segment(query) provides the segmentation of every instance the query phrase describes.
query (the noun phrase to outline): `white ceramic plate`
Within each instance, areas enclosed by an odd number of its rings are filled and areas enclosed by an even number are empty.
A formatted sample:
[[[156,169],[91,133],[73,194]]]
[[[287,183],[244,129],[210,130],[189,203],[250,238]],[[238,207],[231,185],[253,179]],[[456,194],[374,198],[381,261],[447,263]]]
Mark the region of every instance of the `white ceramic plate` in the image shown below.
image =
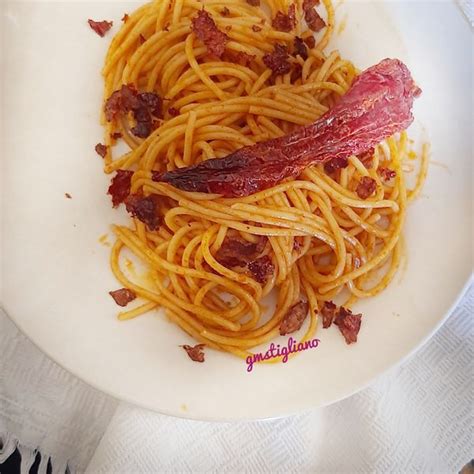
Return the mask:
[[[434,162],[421,198],[410,208],[406,228],[408,266],[382,295],[357,306],[365,314],[358,344],[347,346],[337,330],[319,331],[320,345],[285,364],[258,366],[248,374],[245,361],[209,350],[205,364],[194,364],[177,345],[192,341],[158,313],[121,323],[115,319],[117,308],[107,292],[118,287],[108,268],[108,249],[98,242],[99,235],[109,233],[109,223],[126,220],[124,215],[112,209],[105,193],[108,181],[93,148],[103,135],[97,119],[103,89],[99,73],[111,34],[102,40],[87,27],[86,18],[119,20],[124,12],[132,11],[134,3],[40,2],[2,2],[3,61],[2,74],[3,241],[2,254],[3,283],[2,302],[9,316],[45,353],[81,379],[118,398],[168,414],[207,420],[258,418],[282,415],[328,404],[355,392],[419,347],[439,327],[465,285],[471,271],[470,232],[472,222],[471,179],[471,65],[469,55],[471,33],[468,24],[453,2],[346,2],[336,8],[339,21],[347,23],[343,32],[335,36],[334,45],[363,69],[385,57],[399,57],[407,62],[424,93],[415,106],[417,121],[425,126],[432,144]]]

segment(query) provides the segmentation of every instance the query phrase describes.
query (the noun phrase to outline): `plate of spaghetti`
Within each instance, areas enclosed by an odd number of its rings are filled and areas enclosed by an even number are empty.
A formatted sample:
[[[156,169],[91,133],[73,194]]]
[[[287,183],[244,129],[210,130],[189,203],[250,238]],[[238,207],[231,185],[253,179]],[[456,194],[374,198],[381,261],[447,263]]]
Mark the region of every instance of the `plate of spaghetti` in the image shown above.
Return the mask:
[[[37,345],[60,364],[89,383],[117,397],[168,414],[198,419],[235,419],[277,416],[328,404],[355,392],[417,349],[439,327],[465,286],[471,271],[469,231],[471,227],[469,109],[470,67],[461,54],[470,39],[469,27],[453,3],[433,4],[429,11],[420,4],[333,2],[329,0],[154,0],[148,3],[112,3],[36,4],[29,10],[20,2],[2,7],[7,44],[5,51],[5,188],[2,302],[11,318]],[[441,18],[453,34],[441,39],[436,31]],[[424,16],[424,22],[415,28],[409,18]],[[18,59],[19,48],[30,53],[25,61]]]

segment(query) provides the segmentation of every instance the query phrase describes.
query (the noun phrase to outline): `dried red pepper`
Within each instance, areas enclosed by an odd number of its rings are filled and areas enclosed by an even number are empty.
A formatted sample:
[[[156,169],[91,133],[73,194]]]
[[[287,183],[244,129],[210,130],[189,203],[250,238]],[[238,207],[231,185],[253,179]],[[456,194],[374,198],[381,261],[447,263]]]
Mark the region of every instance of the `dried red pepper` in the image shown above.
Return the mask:
[[[195,34],[206,46],[209,53],[217,57],[221,58],[225,50],[225,46],[228,40],[227,35],[218,29],[211,15],[206,10],[200,10],[192,20],[192,29]]]
[[[308,301],[299,301],[289,309],[283,318],[280,324],[279,331],[280,335],[285,335],[293,333],[301,328],[308,314],[309,306]]]
[[[117,305],[124,307],[130,302],[134,300],[136,296],[135,292],[127,288],[122,288],[117,290],[111,291],[109,293],[112,297],[113,298]]]
[[[107,152],[107,146],[101,143],[97,143],[99,144],[96,144],[95,149],[96,153],[103,158],[106,156]]]
[[[221,246],[215,256],[216,260],[222,265],[228,268],[247,265],[256,259],[261,254],[265,247],[267,238],[262,236],[259,238],[257,242],[251,242],[244,240],[236,231],[229,231]]]
[[[341,307],[338,314],[335,319],[334,322],[338,327],[340,331],[343,335],[347,344],[349,344],[357,342],[357,336],[360,330],[362,314],[354,314],[349,310],[343,307]]]
[[[279,44],[275,44],[273,52],[265,54],[262,59],[264,63],[268,68],[272,70],[275,75],[280,75],[288,73],[291,69],[291,64],[289,61],[289,56],[287,47],[283,45]]]
[[[153,231],[158,229],[161,223],[161,218],[159,214],[159,200],[157,195],[151,195],[146,197],[136,194],[130,194],[125,200],[126,209],[132,216],[137,218],[142,222],[146,224],[149,230]]]
[[[162,118],[162,100],[160,96],[152,92],[147,92],[139,93],[133,85],[122,85],[121,89],[114,91],[105,103],[104,110],[105,116],[107,121],[112,121],[121,115],[131,112],[136,123],[131,132],[136,136],[142,138],[148,137],[154,128],[153,117]]]
[[[295,56],[300,55],[305,61],[308,57],[308,53],[307,46],[302,38],[296,36],[294,40],[293,47],[293,55]]]
[[[272,26],[277,30],[285,32],[290,32],[295,28],[296,24],[296,6],[293,4],[288,7],[288,14],[285,14],[279,10],[272,22]]]
[[[96,32],[99,36],[104,37],[104,36],[110,29],[113,25],[113,22],[104,20],[102,21],[95,21],[91,19],[88,19],[88,23],[92,30]]]
[[[286,136],[242,148],[224,158],[207,160],[197,165],[164,173],[153,172],[153,180],[169,183],[182,190],[221,194],[226,197],[247,196],[275,185],[287,178],[295,178],[308,166],[338,158],[344,158],[362,153],[395,133],[407,128],[413,120],[411,111],[413,100],[421,94],[421,90],[416,86],[407,67],[398,59],[386,59],[362,73],[336,106],[314,123],[301,128]]]
[[[250,272],[256,281],[261,284],[265,284],[268,280],[273,274],[275,269],[274,265],[271,259],[267,254],[253,261],[248,264],[248,268]]]
[[[111,183],[108,189],[108,194],[110,194],[112,198],[113,207],[116,207],[123,202],[128,196],[130,192],[131,186],[131,179],[133,175],[133,171],[127,170],[118,169],[115,176],[112,178]]]
[[[187,353],[190,359],[197,362],[203,363],[205,360],[205,355],[202,349],[206,346],[203,344],[198,344],[194,346],[184,345],[181,346]]]

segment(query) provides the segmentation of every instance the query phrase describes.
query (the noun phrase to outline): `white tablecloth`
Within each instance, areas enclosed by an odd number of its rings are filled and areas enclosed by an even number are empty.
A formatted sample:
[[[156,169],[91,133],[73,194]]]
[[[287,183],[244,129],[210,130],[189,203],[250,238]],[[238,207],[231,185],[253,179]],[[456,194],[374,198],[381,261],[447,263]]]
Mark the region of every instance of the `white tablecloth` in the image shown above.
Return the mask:
[[[35,448],[52,457],[55,472],[63,472],[67,462],[74,471],[93,473],[203,472],[324,472],[332,473],[365,472],[456,472],[474,456],[473,430],[474,292],[472,287],[443,327],[418,353],[403,365],[378,379],[372,386],[345,400],[329,407],[282,419],[255,422],[223,423],[196,422],[164,416],[121,403],[88,387],[50,361],[25,338],[4,315],[0,316],[0,435],[4,442],[0,452],[0,462],[11,453],[19,440],[26,469],[32,462]]]
[[[472,373],[474,357],[473,290],[440,331],[417,355],[397,369],[382,377],[369,388],[335,405],[288,418],[257,422],[213,423],[174,419],[129,406],[120,405],[89,466],[87,473],[174,472],[320,472],[336,473],[373,472],[434,472],[445,473],[457,471],[474,456],[472,407],[473,383]]]

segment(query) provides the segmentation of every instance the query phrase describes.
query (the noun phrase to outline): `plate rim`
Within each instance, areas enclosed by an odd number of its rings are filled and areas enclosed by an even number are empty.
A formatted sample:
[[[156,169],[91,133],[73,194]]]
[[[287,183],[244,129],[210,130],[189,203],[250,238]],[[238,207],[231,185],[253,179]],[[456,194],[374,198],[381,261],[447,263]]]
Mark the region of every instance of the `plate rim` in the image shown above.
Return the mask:
[[[367,380],[348,390],[341,396],[317,406],[309,405],[285,412],[273,415],[259,417],[259,416],[232,417],[194,416],[190,412],[168,410],[159,408],[155,406],[151,406],[146,403],[140,403],[128,397],[120,397],[115,394],[77,374],[74,369],[70,369],[60,362],[45,349],[44,349],[35,341],[31,339],[23,329],[20,324],[11,317],[7,308],[4,303],[0,302],[0,308],[19,331],[26,338],[41,352],[62,369],[90,387],[118,401],[130,404],[134,406],[160,414],[176,418],[197,421],[218,422],[259,421],[284,418],[284,417],[293,416],[311,410],[323,408],[337,403],[358,393],[368,387],[378,379],[399,367],[410,359],[431,340],[453,313],[456,308],[474,283],[474,273],[471,271],[465,282],[456,292],[457,295],[447,310],[433,328],[406,354],[400,359],[389,365],[381,371],[367,378]]]

